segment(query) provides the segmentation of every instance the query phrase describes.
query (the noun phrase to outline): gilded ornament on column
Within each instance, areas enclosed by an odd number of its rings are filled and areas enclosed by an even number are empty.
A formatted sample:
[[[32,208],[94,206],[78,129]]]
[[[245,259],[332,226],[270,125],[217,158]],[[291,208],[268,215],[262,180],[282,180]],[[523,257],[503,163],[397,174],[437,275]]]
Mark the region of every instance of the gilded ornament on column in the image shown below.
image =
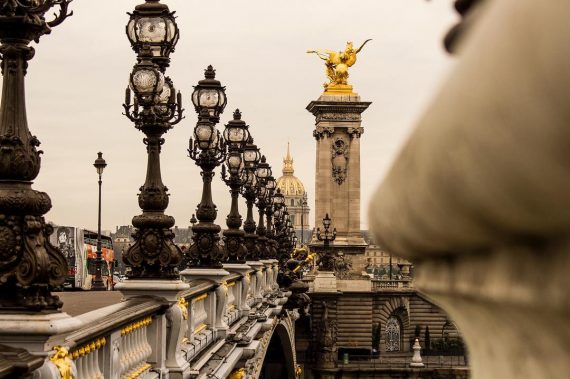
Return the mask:
[[[348,84],[347,80],[349,76],[348,69],[356,63],[357,55],[362,49],[367,42],[371,41],[371,39],[367,39],[358,49],[354,49],[352,41],[347,43],[344,51],[320,50],[308,50],[307,53],[314,53],[321,59],[325,61],[325,71],[329,81],[328,83],[324,83],[325,94],[354,94],[352,91],[352,86]]]

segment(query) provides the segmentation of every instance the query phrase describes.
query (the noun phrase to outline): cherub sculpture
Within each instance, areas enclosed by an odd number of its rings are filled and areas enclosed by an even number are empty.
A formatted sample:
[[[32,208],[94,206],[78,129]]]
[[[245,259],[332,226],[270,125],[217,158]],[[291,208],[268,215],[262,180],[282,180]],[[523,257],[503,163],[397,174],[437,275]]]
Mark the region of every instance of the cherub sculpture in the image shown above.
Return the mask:
[[[354,65],[356,62],[357,55],[362,49],[367,42],[371,41],[371,39],[367,39],[359,48],[355,50],[352,42],[347,42],[347,44],[344,51],[318,50],[308,50],[307,53],[314,53],[320,58],[325,61],[325,71],[330,82],[324,84],[325,91],[332,89],[336,87],[340,89],[345,88],[345,89],[350,89],[347,80],[349,75],[348,68]]]

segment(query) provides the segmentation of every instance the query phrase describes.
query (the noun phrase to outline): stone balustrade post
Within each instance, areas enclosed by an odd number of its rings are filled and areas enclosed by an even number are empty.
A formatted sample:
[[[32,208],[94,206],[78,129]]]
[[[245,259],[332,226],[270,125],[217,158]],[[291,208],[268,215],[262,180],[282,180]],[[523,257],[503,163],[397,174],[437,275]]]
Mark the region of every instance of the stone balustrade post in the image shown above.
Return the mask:
[[[456,65],[424,114],[373,198],[369,212],[371,229],[377,242],[390,251],[414,263],[415,285],[448,313],[457,325],[467,345],[473,379],[499,378],[504,379],[544,379],[567,377],[570,370],[570,325],[570,244],[568,232],[570,228],[570,149],[570,116],[567,100],[570,96],[570,48],[568,44],[570,2],[560,2],[554,7],[547,2],[527,0],[482,1],[465,19],[466,33],[460,37]]]
[[[252,271],[251,265],[246,264],[227,263],[229,264],[224,264],[224,269],[230,272],[236,272],[242,276],[237,285],[238,289],[236,295],[236,305],[240,312],[240,316],[248,315],[250,308],[247,302],[247,296],[250,290],[250,286],[255,286],[255,277],[253,280],[250,274]]]

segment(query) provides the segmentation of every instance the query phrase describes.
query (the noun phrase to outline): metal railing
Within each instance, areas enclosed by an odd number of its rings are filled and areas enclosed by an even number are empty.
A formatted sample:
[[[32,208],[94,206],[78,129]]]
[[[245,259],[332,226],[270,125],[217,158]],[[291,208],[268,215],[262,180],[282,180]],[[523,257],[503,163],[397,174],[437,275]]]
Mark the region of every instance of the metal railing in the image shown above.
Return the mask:
[[[368,355],[349,355],[347,364],[343,359],[339,359],[338,368],[376,369],[396,368],[400,369],[409,367],[412,362],[411,352],[410,355],[405,357],[401,356],[394,357],[386,356],[381,356],[375,357]],[[422,362],[425,368],[445,368],[468,367],[468,359],[464,356],[422,356]]]

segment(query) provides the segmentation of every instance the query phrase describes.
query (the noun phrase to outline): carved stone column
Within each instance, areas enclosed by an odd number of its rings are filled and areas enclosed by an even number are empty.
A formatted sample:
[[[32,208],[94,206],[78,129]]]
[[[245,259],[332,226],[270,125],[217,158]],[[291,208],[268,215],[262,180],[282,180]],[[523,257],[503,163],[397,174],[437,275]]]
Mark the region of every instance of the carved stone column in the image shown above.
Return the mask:
[[[328,95],[322,94],[318,100],[310,102],[306,109],[316,117],[316,125],[313,134],[316,140],[316,194],[315,225],[319,224],[327,212],[333,220],[338,233],[333,248],[342,248],[345,253],[354,253],[363,252],[366,245],[360,231],[360,137],[364,131],[361,125],[361,115],[371,103],[360,101],[360,96],[356,94],[350,95]],[[319,245],[314,235],[310,245],[315,246]]]

